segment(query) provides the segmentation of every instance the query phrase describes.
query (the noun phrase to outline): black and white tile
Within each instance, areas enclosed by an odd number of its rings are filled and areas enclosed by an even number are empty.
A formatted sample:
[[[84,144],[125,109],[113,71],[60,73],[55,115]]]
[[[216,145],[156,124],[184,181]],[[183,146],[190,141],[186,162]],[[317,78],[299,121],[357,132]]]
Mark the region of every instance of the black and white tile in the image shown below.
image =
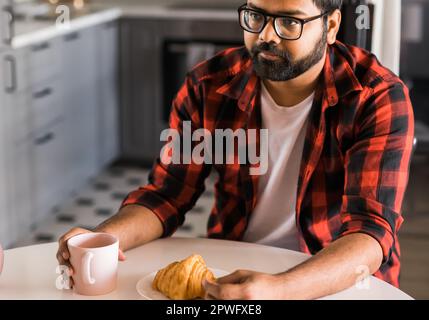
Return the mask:
[[[19,240],[14,246],[17,247],[50,242],[57,241],[59,237],[72,228],[77,227],[92,229],[116,213],[118,210],[122,201],[128,193],[136,189],[140,186],[146,184],[149,172],[149,170],[130,166],[115,166],[106,170],[99,175],[91,180],[85,187],[67,201],[58,207],[55,213],[38,224],[35,229],[31,231],[29,235]],[[211,175],[206,184],[206,191],[200,198],[193,210],[187,213],[185,222],[176,232],[173,236],[186,237],[205,237],[208,217],[214,202],[213,191],[214,177]]]

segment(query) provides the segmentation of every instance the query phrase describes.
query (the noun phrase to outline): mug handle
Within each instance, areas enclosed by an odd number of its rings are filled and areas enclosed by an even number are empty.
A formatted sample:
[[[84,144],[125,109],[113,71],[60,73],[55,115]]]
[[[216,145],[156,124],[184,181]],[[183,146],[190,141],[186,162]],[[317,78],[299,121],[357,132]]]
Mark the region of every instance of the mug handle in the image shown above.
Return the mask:
[[[82,260],[82,270],[83,282],[88,285],[92,285],[96,282],[94,278],[92,278],[90,273],[91,262],[94,256],[95,255],[91,252],[86,252]]]

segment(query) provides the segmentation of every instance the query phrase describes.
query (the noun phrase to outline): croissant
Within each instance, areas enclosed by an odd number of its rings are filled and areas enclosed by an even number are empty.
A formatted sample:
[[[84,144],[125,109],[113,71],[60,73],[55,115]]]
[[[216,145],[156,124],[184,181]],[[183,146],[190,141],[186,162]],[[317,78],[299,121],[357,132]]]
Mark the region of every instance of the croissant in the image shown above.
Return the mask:
[[[171,299],[176,300],[184,300],[189,299],[204,298],[205,294],[205,291],[202,284],[203,279],[215,280],[213,273],[208,269],[203,259],[200,255],[194,254],[179,262],[172,262],[166,267],[158,271],[153,281],[152,288],[159,291]]]

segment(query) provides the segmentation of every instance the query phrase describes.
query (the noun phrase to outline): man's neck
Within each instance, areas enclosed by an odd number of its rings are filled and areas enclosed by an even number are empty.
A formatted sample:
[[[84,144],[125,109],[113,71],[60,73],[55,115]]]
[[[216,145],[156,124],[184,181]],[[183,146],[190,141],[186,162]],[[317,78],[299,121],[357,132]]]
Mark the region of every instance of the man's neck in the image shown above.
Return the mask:
[[[321,75],[325,62],[326,54],[317,65],[315,65],[306,72],[298,77],[287,81],[274,81],[263,79],[263,82],[265,86],[275,102],[280,106],[289,107],[295,106],[311,95],[315,90]]]

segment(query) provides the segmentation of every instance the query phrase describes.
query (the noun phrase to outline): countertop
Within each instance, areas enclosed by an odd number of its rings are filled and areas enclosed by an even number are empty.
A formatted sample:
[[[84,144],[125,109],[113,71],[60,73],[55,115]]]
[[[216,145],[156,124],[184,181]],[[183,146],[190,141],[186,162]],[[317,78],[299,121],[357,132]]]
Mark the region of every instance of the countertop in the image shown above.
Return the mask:
[[[102,0],[104,1],[93,1],[87,6],[88,10],[88,14],[84,14],[76,18],[70,20],[69,25],[57,24],[55,20],[40,20],[29,18],[17,19],[15,23],[15,36],[12,42],[12,48],[19,48],[27,46],[84,28],[110,21],[115,20],[121,17],[132,18],[147,17],[163,19],[179,18],[180,19],[199,19],[232,20],[237,19],[237,14],[236,10],[241,2],[234,1],[220,2],[213,3],[206,0],[200,0],[194,5],[186,0],[180,1],[175,0],[147,1],[128,0],[114,1]]]
[[[24,20],[17,20],[14,25],[15,33],[11,46],[16,49],[34,44],[40,42],[48,40],[57,36],[73,32],[77,30],[110,21],[117,19],[123,14],[119,8],[107,8],[97,12],[88,14],[75,19],[71,19],[69,25],[59,24],[57,25],[55,21],[49,21],[28,19]]]

